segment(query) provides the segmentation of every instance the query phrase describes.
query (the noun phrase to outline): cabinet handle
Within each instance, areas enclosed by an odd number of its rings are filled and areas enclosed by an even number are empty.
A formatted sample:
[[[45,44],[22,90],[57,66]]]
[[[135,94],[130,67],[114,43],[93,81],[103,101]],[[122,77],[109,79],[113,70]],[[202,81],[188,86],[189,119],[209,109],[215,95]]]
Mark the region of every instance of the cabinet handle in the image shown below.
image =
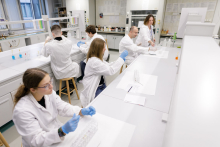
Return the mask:
[[[5,99],[7,100],[3,100],[1,103],[0,101],[0,104],[2,104],[8,101],[10,99]]]

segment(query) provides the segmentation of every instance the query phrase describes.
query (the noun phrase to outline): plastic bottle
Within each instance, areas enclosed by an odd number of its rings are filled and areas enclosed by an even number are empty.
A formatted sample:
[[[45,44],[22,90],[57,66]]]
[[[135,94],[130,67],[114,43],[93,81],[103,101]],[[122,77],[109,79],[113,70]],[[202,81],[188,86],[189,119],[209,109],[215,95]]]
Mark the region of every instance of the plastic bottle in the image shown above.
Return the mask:
[[[167,43],[167,47],[171,47],[171,40],[170,37]]]
[[[67,36],[68,40],[69,39],[71,38],[71,34],[70,31],[68,31]]]
[[[161,46],[166,47],[167,43],[167,39],[165,38],[163,42],[163,45]]]
[[[13,54],[13,49],[12,51],[12,59],[15,60],[15,56]]]
[[[19,57],[22,58],[22,54],[20,52],[20,48],[19,50]]]

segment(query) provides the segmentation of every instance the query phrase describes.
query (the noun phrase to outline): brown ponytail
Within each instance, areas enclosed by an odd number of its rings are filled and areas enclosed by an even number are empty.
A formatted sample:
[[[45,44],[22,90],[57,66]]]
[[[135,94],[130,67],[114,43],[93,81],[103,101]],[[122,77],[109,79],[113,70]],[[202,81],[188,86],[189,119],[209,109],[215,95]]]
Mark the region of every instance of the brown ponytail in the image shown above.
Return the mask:
[[[88,59],[92,57],[96,57],[103,61],[103,49],[105,45],[105,41],[99,38],[97,38],[93,40],[90,46],[90,48],[87,54],[87,62],[88,60]]]
[[[40,69],[36,68],[31,68],[33,69],[27,69],[24,74],[23,77],[23,85],[20,86],[17,91],[14,97],[15,97],[14,100],[14,107],[20,99],[26,95],[29,94],[30,90],[30,88],[37,88],[42,79],[43,79],[48,73]]]

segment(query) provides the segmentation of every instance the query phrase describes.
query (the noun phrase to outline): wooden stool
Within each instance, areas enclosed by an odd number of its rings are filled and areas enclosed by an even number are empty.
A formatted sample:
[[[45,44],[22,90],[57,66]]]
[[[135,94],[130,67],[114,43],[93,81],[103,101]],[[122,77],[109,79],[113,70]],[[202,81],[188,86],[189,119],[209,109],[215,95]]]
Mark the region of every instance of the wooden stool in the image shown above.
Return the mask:
[[[67,95],[68,95],[69,102],[71,105],[70,93],[74,91],[76,91],[76,93],[79,100],[80,98],[79,97],[77,88],[73,77],[71,78],[60,79],[59,90],[59,95],[61,98],[61,93]],[[75,89],[74,88],[70,88],[69,85],[69,80],[73,80],[72,81],[74,85]],[[62,81],[66,81],[66,87],[62,88]],[[66,89],[67,89],[67,93],[61,91],[65,89]],[[70,89],[73,89],[71,92]]]
[[[122,64],[120,71],[119,75],[120,73],[121,75],[123,68],[124,64],[123,66]],[[127,69],[127,64],[126,67]]]
[[[11,147],[9,145],[1,133],[0,131],[0,146],[6,145],[4,146],[6,147]]]

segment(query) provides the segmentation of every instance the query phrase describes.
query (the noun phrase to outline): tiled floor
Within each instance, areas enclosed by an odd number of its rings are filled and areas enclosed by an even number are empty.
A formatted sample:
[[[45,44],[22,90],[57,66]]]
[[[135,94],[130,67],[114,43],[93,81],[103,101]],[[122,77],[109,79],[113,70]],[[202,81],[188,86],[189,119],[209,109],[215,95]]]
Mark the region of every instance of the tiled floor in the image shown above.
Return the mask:
[[[18,133],[15,127],[16,126],[13,126],[7,130],[4,133],[3,131],[3,135],[8,143],[9,143],[10,147],[20,147],[21,143],[21,137]],[[118,59],[119,55],[119,52],[116,50],[110,50],[110,62],[112,62]],[[78,99],[75,93],[72,95],[71,96],[71,103],[72,105],[76,105],[81,107],[81,103]],[[119,74],[119,70],[115,75],[109,76],[106,77],[106,81],[107,85],[111,83]],[[58,118],[63,124],[71,118],[58,116]],[[78,87],[78,89],[79,95],[83,89],[83,85],[79,83],[77,83]],[[68,96],[64,95],[61,96],[61,97],[64,101],[68,102]]]

